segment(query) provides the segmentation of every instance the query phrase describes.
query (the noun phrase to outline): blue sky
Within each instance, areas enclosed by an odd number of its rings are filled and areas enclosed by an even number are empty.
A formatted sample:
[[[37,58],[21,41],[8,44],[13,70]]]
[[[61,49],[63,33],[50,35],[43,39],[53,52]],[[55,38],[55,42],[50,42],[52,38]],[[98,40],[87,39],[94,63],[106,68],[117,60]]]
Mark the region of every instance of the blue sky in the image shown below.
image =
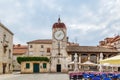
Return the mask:
[[[14,44],[20,44],[18,43],[25,44],[26,44],[26,42],[38,39],[51,39],[52,31],[52,25],[57,21],[59,14],[61,18],[61,21],[65,23],[67,28],[67,34],[69,37],[69,41],[79,43],[80,45],[95,46],[99,44],[99,40],[100,41],[107,37],[112,37],[116,35],[120,34],[120,0],[0,0],[0,21],[8,28],[14,33]]]

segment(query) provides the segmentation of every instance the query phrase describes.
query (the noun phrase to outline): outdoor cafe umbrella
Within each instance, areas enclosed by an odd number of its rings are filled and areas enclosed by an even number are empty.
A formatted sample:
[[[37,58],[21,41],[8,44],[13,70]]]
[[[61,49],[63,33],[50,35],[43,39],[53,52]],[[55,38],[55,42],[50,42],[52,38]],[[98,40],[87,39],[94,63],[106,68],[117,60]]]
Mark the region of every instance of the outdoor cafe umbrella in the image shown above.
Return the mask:
[[[78,63],[82,66],[84,66],[83,69],[84,71],[85,69],[85,65],[87,68],[88,71],[88,66],[90,71],[90,66],[96,66],[98,65],[94,63],[88,60],[88,61],[82,63]]]
[[[69,61],[68,65],[73,65],[74,63],[74,61],[70,62]]]
[[[101,65],[102,64],[107,63],[116,65],[114,64],[120,64],[120,55],[116,55],[118,56],[111,57],[106,59],[100,60]]]
[[[85,63],[80,63],[80,65],[84,65],[91,66],[96,66],[98,65],[94,63],[88,60],[89,61],[83,62]]]
[[[109,67],[107,66],[112,67],[112,73],[114,71],[113,67],[120,67],[120,64],[113,64],[105,63],[101,65],[106,66],[107,67]]]

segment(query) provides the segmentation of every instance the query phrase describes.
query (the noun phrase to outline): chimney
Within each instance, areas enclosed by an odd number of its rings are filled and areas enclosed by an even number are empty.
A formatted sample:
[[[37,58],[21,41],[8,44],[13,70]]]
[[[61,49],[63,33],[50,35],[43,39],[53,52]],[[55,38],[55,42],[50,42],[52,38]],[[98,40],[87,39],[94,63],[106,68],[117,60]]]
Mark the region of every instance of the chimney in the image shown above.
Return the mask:
[[[22,44],[18,44],[18,47],[22,46],[20,45]]]

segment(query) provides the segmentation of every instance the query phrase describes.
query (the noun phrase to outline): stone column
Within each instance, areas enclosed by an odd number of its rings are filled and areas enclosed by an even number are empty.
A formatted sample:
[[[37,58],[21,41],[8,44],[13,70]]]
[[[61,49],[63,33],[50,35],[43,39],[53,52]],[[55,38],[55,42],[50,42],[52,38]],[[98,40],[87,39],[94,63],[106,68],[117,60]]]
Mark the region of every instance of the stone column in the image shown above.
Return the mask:
[[[99,67],[99,71],[102,72],[103,71],[102,66],[102,64],[100,63]],[[100,60],[104,59],[103,58],[103,53],[100,53]]]
[[[97,54],[97,63],[99,63],[100,55],[99,57],[100,54],[101,53]]]
[[[79,54],[79,63],[81,63],[81,54]],[[79,65],[79,69],[81,69],[81,65]]]
[[[88,54],[88,61],[90,61],[90,54]]]

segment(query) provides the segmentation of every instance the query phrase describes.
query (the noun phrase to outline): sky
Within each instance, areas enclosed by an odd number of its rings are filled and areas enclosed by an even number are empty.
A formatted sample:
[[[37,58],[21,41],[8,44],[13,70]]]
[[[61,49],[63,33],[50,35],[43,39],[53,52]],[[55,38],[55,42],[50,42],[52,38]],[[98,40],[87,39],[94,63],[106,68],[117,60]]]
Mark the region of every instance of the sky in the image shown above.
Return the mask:
[[[57,22],[59,15],[60,17],[62,22],[65,23],[65,24],[67,28],[67,36],[69,37],[69,41],[72,42],[78,43],[83,46],[96,46],[100,43],[98,42],[105,39],[103,38],[109,37],[113,37],[120,34],[120,0],[0,0],[0,22],[3,24],[14,33],[14,38],[13,40],[14,44],[25,44],[30,41],[40,39],[52,39],[52,27],[55,22]]]

